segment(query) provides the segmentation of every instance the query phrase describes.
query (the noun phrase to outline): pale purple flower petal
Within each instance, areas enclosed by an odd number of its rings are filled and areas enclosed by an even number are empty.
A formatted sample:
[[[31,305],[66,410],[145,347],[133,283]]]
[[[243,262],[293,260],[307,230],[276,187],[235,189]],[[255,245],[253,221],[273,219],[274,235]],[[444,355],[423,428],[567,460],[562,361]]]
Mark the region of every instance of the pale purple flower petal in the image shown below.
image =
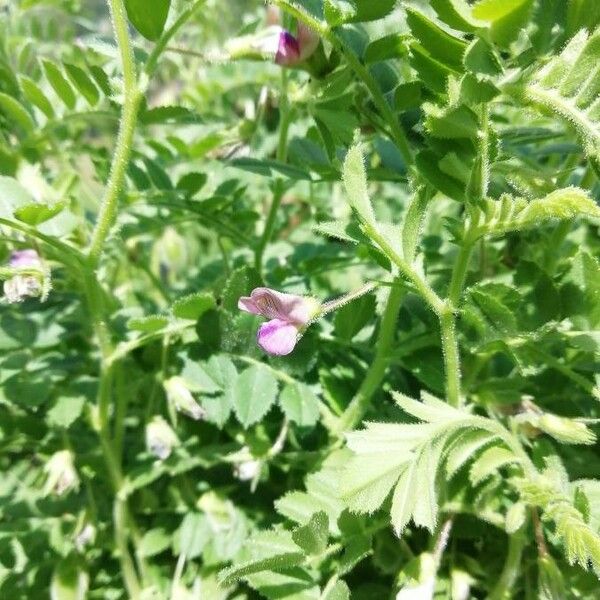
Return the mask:
[[[37,252],[33,249],[23,249],[25,250],[14,251],[11,255],[9,261],[9,266],[13,268],[41,267],[41,261]]]
[[[309,58],[316,50],[320,41],[320,37],[314,30],[303,23],[299,23],[298,26],[297,37],[298,45],[300,50],[299,55],[299,61],[303,61]]]
[[[275,58],[276,63],[283,66],[289,66],[298,63],[300,59],[300,46],[298,41],[292,34],[285,30],[282,30],[279,37],[279,43],[277,52]]]
[[[280,319],[274,319],[262,324],[258,331],[257,338],[259,346],[268,353],[273,355],[282,356],[290,354],[293,350],[299,337],[299,331],[296,326]]]
[[[238,302],[238,308],[244,311],[263,316],[270,319],[279,319],[296,325],[307,326],[319,311],[320,304],[312,298],[278,292],[269,288],[256,288],[252,292],[250,297],[241,297]]]

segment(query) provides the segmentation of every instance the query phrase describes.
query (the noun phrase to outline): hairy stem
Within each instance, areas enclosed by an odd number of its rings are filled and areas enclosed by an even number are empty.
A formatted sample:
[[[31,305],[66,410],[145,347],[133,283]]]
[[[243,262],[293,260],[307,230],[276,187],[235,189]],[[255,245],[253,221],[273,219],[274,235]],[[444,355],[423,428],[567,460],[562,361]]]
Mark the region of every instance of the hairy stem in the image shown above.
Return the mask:
[[[521,568],[522,553],[526,542],[525,536],[521,533],[517,533],[509,536],[509,544],[508,551],[500,578],[488,597],[488,600],[509,600],[513,595],[513,589]]]
[[[464,285],[473,248],[473,244],[466,241],[460,248],[458,256],[452,272],[451,280],[448,292],[448,298],[451,304],[454,308],[458,308],[461,298],[461,296]]]
[[[378,336],[375,343],[376,354],[358,391],[340,418],[337,427],[337,433],[342,433],[357,426],[362,419],[374,395],[380,387],[389,363],[390,353],[395,336],[399,311],[406,291],[398,285],[390,289],[386,305],[382,317]]]
[[[133,51],[129,35],[126,12],[123,0],[107,0],[113,24],[114,32],[121,58],[123,74],[123,88],[124,98],[118,136],[111,166],[110,174],[89,249],[89,261],[92,268],[96,268],[101,256],[106,239],[115,220],[117,212],[119,195],[123,185],[128,164],[142,96],[138,88],[136,68]]]
[[[448,403],[453,406],[459,407],[461,403],[461,380],[460,359],[456,329],[455,317],[453,311],[449,309],[439,315],[442,349],[445,369],[446,381],[446,398]]]
[[[255,263],[256,269],[260,272],[262,269],[263,256],[266,248],[273,236],[277,216],[285,190],[283,180],[277,179],[274,185],[273,196],[272,201],[267,218],[264,229],[255,252]],[[280,117],[279,136],[276,157],[277,161],[282,162],[286,162],[287,154],[288,135],[291,118],[291,113],[287,97],[288,93],[288,78],[286,69],[282,67],[281,71],[280,112]]]

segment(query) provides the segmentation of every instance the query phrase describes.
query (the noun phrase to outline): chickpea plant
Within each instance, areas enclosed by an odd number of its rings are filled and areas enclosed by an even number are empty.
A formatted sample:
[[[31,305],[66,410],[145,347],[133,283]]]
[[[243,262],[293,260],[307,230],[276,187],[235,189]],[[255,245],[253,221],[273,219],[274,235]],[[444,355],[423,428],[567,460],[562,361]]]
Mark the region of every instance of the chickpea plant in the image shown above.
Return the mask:
[[[1,598],[267,600],[597,599],[600,586],[600,261],[600,4],[593,0],[272,0],[269,4],[231,0],[0,0],[0,384],[0,594]]]

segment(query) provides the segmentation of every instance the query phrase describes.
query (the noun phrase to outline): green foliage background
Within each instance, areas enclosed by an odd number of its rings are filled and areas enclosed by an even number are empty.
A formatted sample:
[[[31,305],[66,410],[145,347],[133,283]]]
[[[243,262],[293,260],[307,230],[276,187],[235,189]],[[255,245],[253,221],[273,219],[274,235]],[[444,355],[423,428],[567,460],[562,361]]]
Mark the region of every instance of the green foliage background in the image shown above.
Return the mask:
[[[284,25],[294,32],[299,19],[319,34],[322,44],[304,64],[284,70],[271,60],[231,60],[232,39],[259,34],[267,25],[263,2],[203,0],[0,0],[0,251],[3,265],[15,249],[35,248],[52,274],[49,297],[0,306],[0,598],[122,598],[318,600],[467,598],[598,599],[600,567],[600,462],[596,434],[600,420],[600,262],[600,4],[595,0],[276,0]],[[255,344],[260,318],[238,311],[237,299],[261,285],[326,301],[371,283],[378,287],[310,326],[289,357],[267,357]],[[204,417],[195,421],[169,393],[169,381],[185,386]],[[53,477],[55,463],[77,474],[64,491]],[[157,424],[170,456],[158,458],[151,423]],[[3,280],[20,274],[6,266],[0,269]]]

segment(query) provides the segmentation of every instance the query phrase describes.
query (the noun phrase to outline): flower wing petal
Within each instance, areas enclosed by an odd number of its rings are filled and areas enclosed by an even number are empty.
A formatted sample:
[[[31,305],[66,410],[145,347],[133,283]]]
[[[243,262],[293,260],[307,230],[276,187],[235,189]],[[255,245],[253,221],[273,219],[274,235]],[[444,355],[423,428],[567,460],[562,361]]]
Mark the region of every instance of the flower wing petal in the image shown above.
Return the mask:
[[[285,321],[278,319],[274,319],[261,325],[258,331],[257,337],[257,341],[260,347],[269,354],[280,356],[288,355],[292,352],[299,338],[299,331],[297,327]]]

